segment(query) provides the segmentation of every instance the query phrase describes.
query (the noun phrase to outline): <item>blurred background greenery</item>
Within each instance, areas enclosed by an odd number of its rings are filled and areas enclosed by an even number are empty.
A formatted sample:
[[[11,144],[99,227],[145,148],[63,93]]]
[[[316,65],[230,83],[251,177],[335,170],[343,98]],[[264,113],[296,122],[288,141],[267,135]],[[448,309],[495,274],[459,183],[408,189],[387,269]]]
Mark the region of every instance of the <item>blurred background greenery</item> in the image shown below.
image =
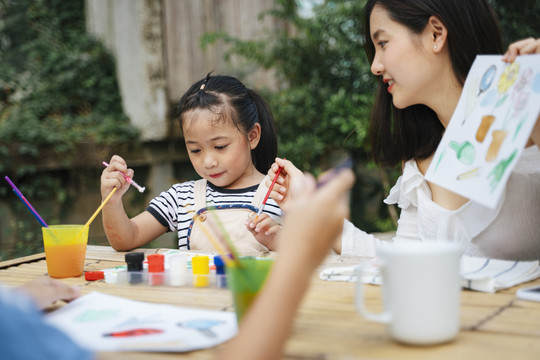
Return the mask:
[[[72,222],[84,223],[100,203],[99,178],[102,170],[97,159],[106,159],[113,153],[137,153],[146,143],[123,110],[114,56],[98,38],[86,33],[85,0],[0,0],[0,174],[11,178],[49,224]],[[361,35],[363,1],[347,0],[275,0],[272,9],[260,14],[260,18],[271,17],[283,25],[261,39],[244,40],[219,29],[206,33],[199,39],[201,48],[206,49],[219,43],[226,44],[225,61],[242,59],[244,66],[231,65],[228,72],[242,80],[258,69],[270,70],[275,79],[275,86],[257,88],[271,104],[279,131],[279,155],[290,159],[301,169],[317,174],[335,164],[336,159],[346,154],[353,157],[358,180],[351,196],[351,220],[369,233],[395,230],[398,209],[384,205],[382,201],[399,174],[400,169],[379,169],[371,162],[366,136],[370,109],[375,83],[363,51]],[[0,183],[0,260],[43,251],[40,227],[3,179]],[[505,44],[521,38],[540,35],[540,2],[536,0],[516,2],[491,0],[501,20]],[[175,164],[175,174],[179,182],[195,176],[186,158],[180,134],[171,130],[168,141],[183,160]],[[128,215],[132,216],[145,209],[148,200],[132,194],[126,197]],[[137,167],[137,156],[133,155],[138,183],[144,184],[147,174],[145,166]],[[153,243],[148,246],[175,246],[174,237],[164,242]],[[90,237],[90,243],[107,243],[101,234]],[[76,208],[78,218],[72,218]],[[99,219],[93,226],[101,226]]]

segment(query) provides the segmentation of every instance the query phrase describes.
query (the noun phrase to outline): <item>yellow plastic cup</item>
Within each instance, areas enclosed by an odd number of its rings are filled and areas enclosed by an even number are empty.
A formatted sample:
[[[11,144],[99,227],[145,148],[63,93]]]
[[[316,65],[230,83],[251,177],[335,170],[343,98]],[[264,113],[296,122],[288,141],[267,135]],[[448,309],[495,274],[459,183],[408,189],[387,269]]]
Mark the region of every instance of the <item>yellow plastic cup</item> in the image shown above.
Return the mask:
[[[243,317],[260,290],[263,286],[274,261],[270,259],[240,258],[241,267],[227,267],[227,282],[232,293],[235,310],[238,323],[240,323]]]
[[[83,225],[50,225],[52,226],[42,228],[43,239],[48,273],[49,277],[57,278],[78,277],[82,275],[84,266],[88,237],[88,227]]]

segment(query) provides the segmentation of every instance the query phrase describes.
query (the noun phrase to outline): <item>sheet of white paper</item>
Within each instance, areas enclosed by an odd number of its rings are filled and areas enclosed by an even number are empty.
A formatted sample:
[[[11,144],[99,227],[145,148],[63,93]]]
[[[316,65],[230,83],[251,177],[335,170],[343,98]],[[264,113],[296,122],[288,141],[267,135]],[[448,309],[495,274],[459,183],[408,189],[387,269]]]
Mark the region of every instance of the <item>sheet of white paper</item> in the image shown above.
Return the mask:
[[[463,288],[476,291],[487,292],[494,292],[536,279],[540,277],[540,270],[539,261],[515,261],[465,256],[461,256],[460,265],[461,283]],[[380,265],[377,258],[370,261],[364,261],[355,266],[327,268],[319,274],[320,279],[328,281],[334,281],[357,282],[360,268],[361,268],[361,281],[366,284],[383,285],[383,276]],[[413,281],[418,279],[409,279]]]
[[[182,352],[213,347],[234,337],[237,332],[236,314],[229,312],[213,311],[141,302],[105,294],[93,292],[74,301],[58,310],[46,315],[46,321],[68,334],[73,340],[84,347],[94,351],[155,351]],[[133,336],[121,336],[122,332],[137,330],[144,333],[147,329],[161,331],[157,333],[152,333]]]
[[[502,62],[501,56],[483,55],[476,58],[466,79],[461,97],[454,113],[425,176],[425,179],[493,209],[499,200],[511,172],[527,142],[540,112],[540,55],[519,56],[512,65]]]

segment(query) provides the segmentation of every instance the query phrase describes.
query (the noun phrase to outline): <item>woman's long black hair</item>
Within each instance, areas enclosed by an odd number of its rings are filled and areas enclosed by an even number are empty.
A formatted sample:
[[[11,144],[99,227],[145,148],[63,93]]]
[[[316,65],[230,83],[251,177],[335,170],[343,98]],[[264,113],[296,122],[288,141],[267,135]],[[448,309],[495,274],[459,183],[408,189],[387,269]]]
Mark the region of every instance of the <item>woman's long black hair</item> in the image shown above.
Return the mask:
[[[375,55],[375,48],[371,39],[370,16],[375,5],[379,5],[386,9],[391,19],[405,26],[414,34],[420,34],[424,29],[430,17],[435,16],[442,21],[448,30],[447,43],[453,70],[457,80],[462,86],[476,56],[480,54],[499,54],[503,52],[501,31],[497,17],[487,0],[367,0],[364,16],[364,48],[371,64]],[[392,98],[380,76],[370,123],[370,134],[373,158],[378,164],[390,166],[412,159],[425,159],[435,151],[442,137],[444,128],[433,110],[424,105],[414,105],[401,110],[393,107]]]

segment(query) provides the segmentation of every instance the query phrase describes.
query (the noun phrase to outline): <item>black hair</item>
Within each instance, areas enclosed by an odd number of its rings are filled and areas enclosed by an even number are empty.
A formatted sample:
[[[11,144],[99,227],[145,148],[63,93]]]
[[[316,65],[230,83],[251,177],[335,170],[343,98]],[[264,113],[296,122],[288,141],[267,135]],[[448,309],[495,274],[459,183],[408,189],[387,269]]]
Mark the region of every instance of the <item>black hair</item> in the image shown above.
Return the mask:
[[[431,16],[435,16],[448,28],[447,44],[453,71],[457,80],[462,86],[477,54],[501,54],[503,51],[501,31],[497,17],[487,0],[368,0],[364,10],[364,46],[368,60],[372,63],[375,56],[375,48],[371,39],[370,16],[375,5],[380,5],[386,10],[391,19],[407,27],[412,34],[419,34],[424,30]],[[378,87],[370,121],[370,135],[373,158],[378,164],[393,166],[403,161],[428,158],[436,149],[442,137],[444,128],[433,110],[424,105],[414,105],[400,110],[393,106],[391,94],[387,92],[381,75],[378,80]]]
[[[254,165],[259,172],[266,174],[277,155],[277,133],[272,113],[268,104],[259,94],[248,88],[235,77],[222,75],[212,76],[209,72],[205,78],[194,83],[181,98],[177,106],[176,115],[182,128],[184,115],[187,111],[198,109],[209,110],[217,115],[216,121],[231,121],[242,133],[247,134],[256,123],[260,124],[261,130],[260,140],[257,146],[251,150],[251,158]]]

